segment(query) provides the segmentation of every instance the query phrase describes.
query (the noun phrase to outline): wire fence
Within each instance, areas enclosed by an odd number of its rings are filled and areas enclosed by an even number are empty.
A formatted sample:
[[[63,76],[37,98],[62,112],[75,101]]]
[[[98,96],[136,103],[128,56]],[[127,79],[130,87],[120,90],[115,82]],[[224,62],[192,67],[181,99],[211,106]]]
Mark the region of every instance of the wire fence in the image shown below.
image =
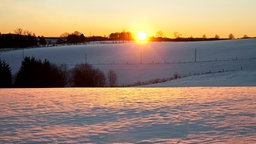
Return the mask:
[[[256,60],[256,57],[250,58],[239,58],[235,57],[237,58],[223,59],[217,59],[217,58],[213,60],[197,60],[196,62],[194,61],[160,61],[144,62],[143,63],[137,62],[131,62],[127,61],[123,62],[118,61],[106,62],[90,63],[88,64],[95,65],[158,65],[179,64],[197,63],[205,63],[216,62],[220,62],[237,61],[243,61]]]

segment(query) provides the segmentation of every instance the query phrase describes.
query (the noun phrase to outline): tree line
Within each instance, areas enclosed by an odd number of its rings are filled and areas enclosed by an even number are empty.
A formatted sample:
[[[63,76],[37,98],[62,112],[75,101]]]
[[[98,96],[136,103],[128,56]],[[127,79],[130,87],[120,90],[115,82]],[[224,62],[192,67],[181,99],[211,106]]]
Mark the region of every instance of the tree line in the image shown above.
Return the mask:
[[[150,40],[151,41],[165,41],[178,42],[195,41],[205,41],[222,40],[229,40],[236,39],[236,37],[232,33],[228,35],[228,38],[222,38],[218,35],[217,34],[213,37],[209,37],[209,38],[205,35],[204,35],[201,37],[192,37],[194,36],[186,37],[182,37],[182,35],[176,32],[174,34],[175,38],[170,38],[164,37],[162,33],[158,34],[159,35],[155,37],[151,37]],[[245,35],[240,39],[244,39],[253,38],[248,36],[249,35]]]
[[[117,76],[115,72],[111,69],[106,75],[101,71],[88,64],[80,64],[74,65],[76,66],[69,71],[65,65],[58,66],[49,62],[48,60],[38,60],[33,57],[25,57],[22,62],[21,66],[19,70],[15,76],[12,76],[10,67],[4,60],[0,60],[0,88],[8,88],[12,87],[19,88],[33,88],[56,87],[103,87],[107,86],[110,87],[117,86]]]
[[[131,32],[118,32],[112,33],[108,36],[110,37],[96,36],[91,36],[85,37],[85,35],[83,33],[76,31],[70,34],[68,33],[63,33],[60,37],[60,38],[57,43],[60,44],[75,44],[88,42],[93,41],[129,41],[133,40]]]
[[[46,38],[43,36],[38,36],[38,37],[33,33],[29,31],[19,28],[14,31],[14,33],[2,34],[0,32],[0,49],[3,48],[24,48],[31,47],[46,46],[47,44]],[[87,37],[82,33],[78,31],[74,31],[73,33],[68,33],[66,32],[61,35],[57,41],[56,44],[74,44],[85,43],[93,41],[130,41],[134,40],[133,35],[131,32],[118,32],[110,33],[109,36],[87,36]],[[171,41],[175,42],[184,41],[201,41],[220,40],[235,39],[235,37],[232,33],[228,35],[228,38],[220,38],[220,36],[216,34],[214,37],[207,38],[206,34],[201,37],[195,38],[193,36],[189,37],[182,37],[181,33],[175,32],[174,33],[175,38],[169,38],[164,36],[163,32],[159,31],[155,36],[149,38],[150,41]],[[249,36],[245,35],[241,38],[250,38]]]
[[[12,34],[13,33],[3,34],[0,33],[0,48],[21,48],[34,47],[38,47],[40,45],[46,45],[47,42],[46,41],[44,36],[38,36],[38,37],[33,33],[29,31],[25,30],[23,30],[19,28],[20,29],[14,30],[16,31]]]

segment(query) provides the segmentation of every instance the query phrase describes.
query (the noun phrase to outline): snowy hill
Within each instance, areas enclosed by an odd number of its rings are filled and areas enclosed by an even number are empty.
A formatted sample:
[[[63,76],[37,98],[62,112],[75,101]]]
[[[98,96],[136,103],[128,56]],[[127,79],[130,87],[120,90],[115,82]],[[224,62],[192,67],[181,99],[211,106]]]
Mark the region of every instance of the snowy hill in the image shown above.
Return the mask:
[[[132,42],[117,44],[93,44],[73,45],[50,47],[37,48],[21,50],[5,51],[0,53],[1,59],[5,59],[10,64],[13,74],[17,72],[21,64],[23,56],[33,56],[39,59],[46,59],[58,65],[65,64],[68,68],[72,68],[76,64],[84,63],[86,62],[107,73],[110,69],[116,72],[118,76],[118,82],[120,86],[136,83],[137,81],[143,82],[158,79],[172,78],[175,73],[182,77],[186,76],[183,80],[190,79],[187,76],[197,75],[207,73],[226,72],[224,73],[220,73],[220,79],[224,75],[232,75],[234,70],[235,74],[242,69],[241,75],[247,75],[246,72],[251,73],[256,70],[256,39],[244,39],[242,40],[210,41],[198,42],[150,42],[146,44],[140,44]],[[198,77],[198,78],[207,81],[203,75]],[[253,84],[256,85],[256,80],[249,84]],[[194,82],[197,78],[192,78]],[[209,79],[209,83],[214,81]],[[253,74],[249,76],[256,77]],[[220,83],[216,83],[216,85],[221,85]],[[173,82],[172,86],[176,86]]]
[[[186,87],[211,86],[255,86],[256,84],[256,70],[250,70],[248,71],[240,71],[222,72],[218,73],[206,74],[191,76],[178,79],[161,83],[153,84],[149,85],[145,85],[145,87]]]

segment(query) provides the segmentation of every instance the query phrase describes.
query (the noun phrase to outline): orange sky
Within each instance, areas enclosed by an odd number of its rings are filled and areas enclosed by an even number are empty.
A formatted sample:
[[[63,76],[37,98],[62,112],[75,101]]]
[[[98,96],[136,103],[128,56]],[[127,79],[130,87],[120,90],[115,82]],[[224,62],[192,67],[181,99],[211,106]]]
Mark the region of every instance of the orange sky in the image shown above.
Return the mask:
[[[175,31],[186,37],[192,36],[201,38],[204,34],[208,37],[213,37],[217,34],[222,37],[227,37],[231,32],[237,37],[241,37],[246,34],[249,36],[256,36],[256,0],[125,0],[39,0],[0,0],[0,15],[1,19],[0,28],[1,33],[13,32],[15,29],[20,28],[34,32],[36,35],[53,36],[59,36],[65,32],[71,33],[77,30],[83,33],[87,36],[96,35],[108,36],[111,32],[124,31],[130,31],[134,33],[141,31],[145,31],[148,35],[155,36],[157,32],[161,31],[165,37],[173,37]]]

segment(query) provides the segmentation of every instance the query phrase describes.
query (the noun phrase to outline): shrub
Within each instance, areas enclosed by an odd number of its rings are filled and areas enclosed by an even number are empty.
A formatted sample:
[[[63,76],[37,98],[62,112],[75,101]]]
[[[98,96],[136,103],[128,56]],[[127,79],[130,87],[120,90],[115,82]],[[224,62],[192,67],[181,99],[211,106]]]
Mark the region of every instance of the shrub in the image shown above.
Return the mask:
[[[101,87],[105,85],[105,77],[103,73],[98,69],[94,69],[91,65],[87,64],[77,64],[72,71],[72,75],[73,85],[75,87]]]
[[[4,61],[0,60],[0,87],[3,88],[11,87],[12,82],[12,78],[10,66]]]
[[[173,74],[173,78],[176,79],[182,78],[181,77],[177,72]]]

